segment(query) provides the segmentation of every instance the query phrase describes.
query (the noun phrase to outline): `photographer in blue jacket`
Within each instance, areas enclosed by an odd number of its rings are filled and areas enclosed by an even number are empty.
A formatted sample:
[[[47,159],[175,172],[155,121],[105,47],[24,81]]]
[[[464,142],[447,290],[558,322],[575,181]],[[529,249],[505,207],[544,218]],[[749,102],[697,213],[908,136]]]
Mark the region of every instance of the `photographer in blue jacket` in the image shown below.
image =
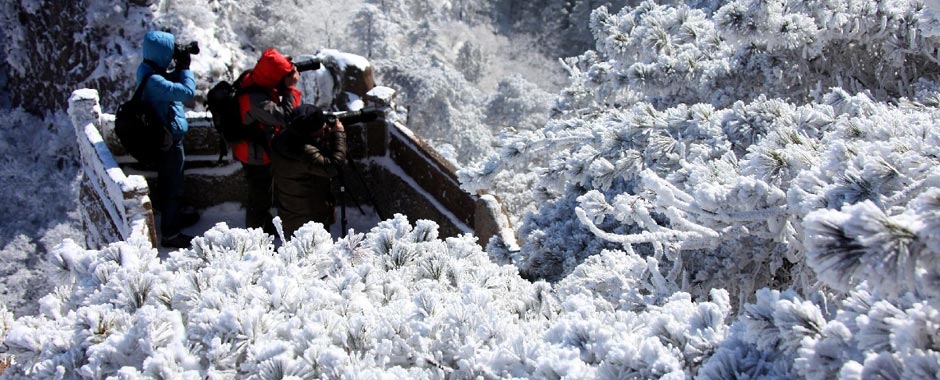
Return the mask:
[[[181,205],[184,176],[183,172],[185,155],[182,142],[188,128],[183,103],[193,101],[195,94],[195,81],[193,73],[189,69],[192,54],[198,54],[198,45],[194,42],[187,44],[176,44],[174,34],[158,31],[151,31],[145,34],[143,45],[143,62],[139,65],[136,75],[138,86],[150,73],[142,93],[141,99],[152,106],[161,120],[169,129],[173,138],[173,144],[161,157],[158,164],[157,200],[161,217],[160,225],[162,246],[173,248],[188,248],[193,237],[181,233],[182,228],[195,224],[200,216],[193,210],[183,211]],[[174,60],[176,65],[171,73],[167,71]]]

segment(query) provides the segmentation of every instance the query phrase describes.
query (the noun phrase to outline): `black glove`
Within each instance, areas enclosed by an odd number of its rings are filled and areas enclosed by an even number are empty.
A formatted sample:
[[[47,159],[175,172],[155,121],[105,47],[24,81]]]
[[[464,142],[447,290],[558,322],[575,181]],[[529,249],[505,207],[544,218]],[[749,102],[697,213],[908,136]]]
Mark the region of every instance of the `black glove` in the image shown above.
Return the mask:
[[[176,61],[176,70],[189,70],[191,61],[191,55],[188,53],[183,52],[175,54],[174,58]]]

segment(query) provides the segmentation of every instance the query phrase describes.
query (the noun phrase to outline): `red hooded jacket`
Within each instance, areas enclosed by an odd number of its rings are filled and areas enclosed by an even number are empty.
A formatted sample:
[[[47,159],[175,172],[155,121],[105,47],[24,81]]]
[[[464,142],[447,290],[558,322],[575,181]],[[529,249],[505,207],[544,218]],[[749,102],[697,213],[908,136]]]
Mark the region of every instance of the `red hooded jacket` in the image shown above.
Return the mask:
[[[257,128],[272,137],[283,129],[293,109],[301,103],[301,92],[294,87],[278,89],[282,79],[294,70],[293,64],[283,55],[274,49],[266,49],[252,70],[242,79],[241,88],[254,88],[240,95],[238,99],[242,123],[252,128]],[[233,156],[242,163],[256,165],[270,165],[269,148],[270,138],[267,143],[246,140],[232,145]]]

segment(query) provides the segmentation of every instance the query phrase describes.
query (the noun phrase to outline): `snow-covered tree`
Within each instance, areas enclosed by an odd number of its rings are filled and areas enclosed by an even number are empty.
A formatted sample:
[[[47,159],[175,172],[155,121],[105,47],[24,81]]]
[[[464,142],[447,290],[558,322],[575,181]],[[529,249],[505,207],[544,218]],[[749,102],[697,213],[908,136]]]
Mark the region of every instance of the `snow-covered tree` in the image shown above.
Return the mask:
[[[458,51],[457,56],[456,67],[464,76],[468,81],[473,82],[479,81],[483,74],[483,67],[485,60],[481,49],[476,44],[471,41],[465,41]]]
[[[377,7],[371,4],[365,4],[357,10],[348,27],[349,32],[356,37],[351,39],[352,51],[358,52],[368,58],[394,56],[398,55],[395,39],[399,33],[397,24],[389,20],[385,14]]]
[[[348,3],[340,5],[334,2],[319,1],[307,2],[281,1],[227,1],[220,4],[232,17],[232,27],[236,33],[250,40],[252,50],[260,52],[267,48],[275,47],[289,54],[311,53],[323,47],[333,48],[345,41],[344,37],[346,22],[351,17],[350,13],[359,2]]]
[[[918,72],[894,91],[874,87],[869,94],[852,95],[838,88],[823,94],[816,89],[826,75],[792,54],[795,48],[769,44],[786,36],[773,32],[744,45],[719,20],[741,2],[725,2],[713,14],[682,4],[670,6],[648,2],[612,15],[602,8],[594,13],[593,24],[599,50],[567,61],[572,83],[556,104],[555,117],[541,130],[519,133],[501,141],[499,153],[466,169],[461,178],[468,192],[497,187],[496,178],[513,177],[505,173],[539,173],[539,182],[530,186],[529,205],[515,206],[516,210],[539,210],[526,216],[519,230],[523,251],[509,254],[526,274],[558,281],[587,257],[618,246],[658,258],[681,289],[702,297],[713,287],[727,287],[743,302],[764,286],[812,290],[816,279],[812,260],[807,261],[811,236],[804,232],[803,220],[817,209],[839,209],[868,199],[889,218],[911,207],[912,201],[936,180],[936,133],[931,128],[936,117],[933,74],[939,68],[927,58],[906,60],[897,73]],[[904,16],[914,24],[886,26],[895,33],[908,33],[922,47],[905,54],[928,54],[933,40],[916,33],[918,4],[840,10],[842,17],[857,18],[860,24]],[[872,71],[824,48],[818,54],[830,70]],[[797,4],[759,2],[750,7],[773,13],[801,7]],[[845,43],[827,28],[814,41],[830,47]],[[918,103],[900,99],[893,105],[879,100],[917,90]],[[760,71],[745,70],[754,57],[779,57],[759,62]],[[812,84],[797,81],[798,75],[813,79]],[[878,84],[904,78],[879,78]],[[787,73],[781,76],[765,76],[769,72]]]
[[[565,283],[582,264],[613,252],[645,258],[661,295],[681,290],[703,300],[712,288],[728,288],[738,313],[719,346],[711,346],[695,376],[699,378],[936,378],[940,367],[937,328],[929,327],[937,314],[937,236],[938,131],[936,11],[922,2],[851,2],[729,1],[667,5],[647,2],[613,15],[603,8],[593,13],[592,24],[598,49],[564,61],[573,81],[556,104],[553,117],[541,130],[522,131],[501,141],[498,154],[468,166],[460,175],[467,191],[495,188],[516,173],[539,173],[523,210],[536,210],[520,217],[521,251],[489,246],[494,257],[515,263],[526,276]]]
[[[615,14],[602,7],[592,14],[591,23],[601,60],[594,62],[592,53],[580,59],[586,74],[591,77],[586,88],[599,94],[594,101],[603,105],[628,104],[643,100],[662,107],[703,102],[720,107],[730,106],[735,101],[756,99],[760,94],[801,102],[812,100],[831,87],[839,87],[851,92],[869,91],[877,99],[885,100],[902,96],[913,97],[918,82],[925,79],[935,80],[940,71],[935,55],[940,43],[933,32],[938,24],[933,11],[921,2],[787,1],[738,0],[715,3],[708,1],[674,5],[663,5],[648,1]]]
[[[493,4],[493,0],[454,0],[450,2],[449,12],[451,18],[471,25],[492,23],[495,12]]]
[[[537,42],[538,48],[556,57],[578,55],[594,47],[594,41],[589,23],[591,12],[602,5],[616,12],[625,6],[639,4],[641,0],[616,0],[612,1],[588,0],[549,0],[533,1],[511,0],[496,0],[494,3],[496,28],[505,33],[530,35]],[[676,1],[657,1],[661,3],[672,3]]]
[[[490,111],[485,98],[507,77],[519,72],[526,73],[528,81],[552,75],[552,71],[534,68],[547,62],[544,58],[532,58],[537,48],[521,49],[507,37],[497,36],[492,26],[479,20],[459,20],[467,13],[466,4],[424,0],[417,2],[390,2],[372,1],[360,9],[348,29],[350,34],[367,38],[354,40],[352,52],[368,56],[373,61],[378,81],[400,90],[399,105],[407,105],[403,117],[414,132],[443,151],[454,147],[457,165],[483,157],[493,151],[492,143],[504,125],[487,125],[483,118]],[[544,118],[548,96],[529,98],[533,103],[517,118],[538,120]],[[484,3],[478,3],[473,14],[483,15]],[[533,86],[532,91],[543,95],[545,91]],[[449,141],[455,133],[455,141]]]
[[[21,315],[35,314],[38,309],[37,300],[55,287],[54,283],[49,282],[43,257],[64,238],[84,240],[77,228],[80,223],[75,205],[78,198],[78,177],[80,169],[76,152],[74,129],[56,127],[66,123],[64,114],[51,114],[45,119],[31,115],[20,108],[5,114],[0,124],[0,184],[0,214],[4,215],[4,227],[0,232],[0,261],[5,263],[0,273],[0,303]]]
[[[515,75],[500,81],[495,95],[491,96],[487,101],[485,123],[492,128],[500,131],[510,128],[514,130],[535,130],[540,128],[547,122],[549,114],[549,106],[551,102],[552,96],[537,86],[529,82],[519,75]]]
[[[398,85],[398,104],[407,105],[407,125],[415,130],[418,135],[434,144],[447,143],[455,147],[459,153],[458,157],[462,163],[475,157],[481,157],[490,151],[494,137],[492,132],[483,122],[483,115],[481,111],[483,100],[482,94],[467,82],[461,73],[444,64],[436,64],[422,56],[407,57],[403,56],[394,60],[382,61],[382,78]]]

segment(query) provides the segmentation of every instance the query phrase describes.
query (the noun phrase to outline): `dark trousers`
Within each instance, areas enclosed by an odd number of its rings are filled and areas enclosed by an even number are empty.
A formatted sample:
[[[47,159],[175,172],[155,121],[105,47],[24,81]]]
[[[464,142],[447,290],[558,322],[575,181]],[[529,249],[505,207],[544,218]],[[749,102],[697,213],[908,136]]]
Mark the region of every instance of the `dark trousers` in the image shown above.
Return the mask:
[[[247,228],[262,228],[267,233],[272,235],[276,233],[272,221],[273,217],[270,212],[272,205],[272,178],[270,165],[252,165],[244,164],[242,165],[248,187],[248,193],[245,217]]]
[[[181,140],[164,153],[157,169],[161,220],[160,226],[162,238],[170,237],[180,232],[180,209],[184,183],[184,166],[185,154]]]

